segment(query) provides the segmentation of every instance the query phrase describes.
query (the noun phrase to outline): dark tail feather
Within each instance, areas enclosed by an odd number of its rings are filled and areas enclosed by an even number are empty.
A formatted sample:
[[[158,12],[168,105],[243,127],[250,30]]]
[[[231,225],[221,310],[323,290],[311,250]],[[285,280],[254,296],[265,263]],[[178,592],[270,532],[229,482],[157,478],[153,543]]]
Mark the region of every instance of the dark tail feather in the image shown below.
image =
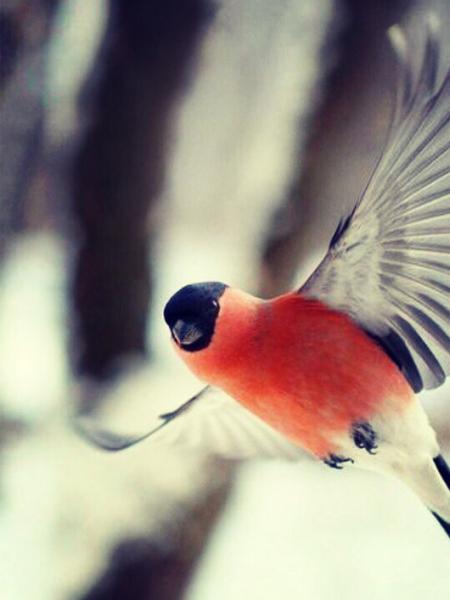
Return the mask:
[[[447,486],[450,491],[450,468],[442,455],[439,455],[433,459],[436,467],[441,477]]]
[[[448,523],[441,518],[440,516],[433,512],[433,515],[437,520],[449,537],[450,539],[450,523]]]
[[[442,479],[445,483],[448,489],[450,490],[450,468],[442,455],[438,455],[437,457],[433,459],[435,465]],[[447,534],[450,538],[450,523],[443,520],[440,516],[435,513],[432,513],[436,518]]]

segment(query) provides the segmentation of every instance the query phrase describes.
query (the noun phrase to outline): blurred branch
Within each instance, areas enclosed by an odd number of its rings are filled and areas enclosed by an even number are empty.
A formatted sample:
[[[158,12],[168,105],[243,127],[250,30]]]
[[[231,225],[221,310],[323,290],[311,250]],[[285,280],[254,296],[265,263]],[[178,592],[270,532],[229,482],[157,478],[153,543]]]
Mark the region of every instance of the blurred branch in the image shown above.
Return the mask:
[[[381,146],[388,122],[389,108],[385,100],[383,83],[388,76],[389,52],[385,34],[388,27],[399,20],[410,4],[410,0],[382,0],[372,3],[364,3],[357,0],[343,0],[335,6],[346,22],[343,32],[335,42],[337,48],[324,48],[325,59],[334,52],[338,55],[322,91],[320,105],[313,118],[310,136],[297,177],[292,180],[286,196],[275,214],[268,230],[262,258],[261,285],[264,295],[272,296],[288,289],[303,257],[316,250],[330,238],[338,220],[355,202]]]
[[[0,183],[1,194],[0,215],[0,253],[4,250],[4,246],[10,235],[24,227],[24,206],[26,194],[38,162],[42,145],[43,99],[45,80],[46,46],[49,37],[53,15],[58,2],[54,0],[9,0],[4,2],[0,12],[1,65],[0,74],[0,152],[1,160]]]
[[[212,15],[211,7],[206,0],[171,0],[158,2],[110,0],[111,13],[105,44],[97,65],[97,82],[89,99],[91,119],[77,156],[74,175],[73,208],[80,230],[82,242],[78,252],[73,287],[77,329],[81,348],[78,366],[82,372],[101,378],[109,375],[116,362],[127,355],[145,354],[146,324],[151,287],[151,268],[148,258],[158,225],[154,208],[163,186],[167,154],[176,104],[186,86],[196,47]]]
[[[217,461],[213,466],[215,487],[204,495],[198,503],[183,513],[182,518],[175,519],[166,529],[164,540],[156,542],[145,537],[123,541],[114,550],[110,558],[108,569],[101,578],[81,600],[150,600],[176,600],[182,598],[193,571],[201,556],[209,536],[210,530],[227,501],[234,469],[231,463]]]

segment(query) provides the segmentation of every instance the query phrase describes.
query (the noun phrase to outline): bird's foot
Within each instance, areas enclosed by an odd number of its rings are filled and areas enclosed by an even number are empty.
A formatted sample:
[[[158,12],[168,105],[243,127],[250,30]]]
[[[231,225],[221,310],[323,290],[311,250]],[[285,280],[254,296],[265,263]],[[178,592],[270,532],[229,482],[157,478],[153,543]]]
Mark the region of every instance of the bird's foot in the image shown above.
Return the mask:
[[[351,435],[355,444],[359,448],[364,448],[368,453],[372,454],[376,454],[377,444],[377,435],[370,423],[363,421],[359,422],[355,422],[352,426],[351,431]]]
[[[349,462],[352,463],[354,462],[353,459],[345,457],[331,453],[324,459],[323,460],[324,463],[332,468],[338,469],[342,469],[343,467],[343,463]]]

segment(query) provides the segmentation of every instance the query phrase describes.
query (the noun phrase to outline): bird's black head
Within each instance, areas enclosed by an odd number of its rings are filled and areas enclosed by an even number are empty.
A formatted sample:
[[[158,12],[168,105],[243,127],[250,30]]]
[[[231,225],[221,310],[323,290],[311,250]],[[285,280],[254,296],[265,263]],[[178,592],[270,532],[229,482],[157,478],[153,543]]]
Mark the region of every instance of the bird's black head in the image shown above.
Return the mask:
[[[214,332],[216,320],[220,309],[219,300],[227,286],[218,282],[207,282],[197,284],[187,285],[174,294],[167,303],[164,310],[164,318],[171,331],[172,336],[176,343],[184,350],[194,352],[206,348],[210,343]]]

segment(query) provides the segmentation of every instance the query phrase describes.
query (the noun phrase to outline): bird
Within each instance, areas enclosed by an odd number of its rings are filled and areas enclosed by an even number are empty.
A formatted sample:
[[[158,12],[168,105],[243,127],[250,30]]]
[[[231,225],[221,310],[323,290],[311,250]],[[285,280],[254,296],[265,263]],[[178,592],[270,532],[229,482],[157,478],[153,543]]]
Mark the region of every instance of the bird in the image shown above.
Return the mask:
[[[442,35],[435,18],[429,18],[419,64],[415,70],[407,35],[397,24],[388,31],[400,67],[395,106],[385,146],[362,194],[340,221],[320,264],[301,287],[268,300],[215,281],[185,285],[168,300],[163,313],[176,354],[206,386],[176,410],[160,415],[160,424],[141,435],[126,436],[83,425],[83,434],[100,447],[112,451],[122,450],[183,421],[184,436],[203,414],[209,434],[221,422],[226,432],[218,448],[225,454],[245,455],[252,452],[294,459],[305,454],[337,470],[355,466],[398,477],[412,489],[436,517],[450,538],[450,471],[417,393],[443,384],[450,371],[450,68],[444,64]]]

